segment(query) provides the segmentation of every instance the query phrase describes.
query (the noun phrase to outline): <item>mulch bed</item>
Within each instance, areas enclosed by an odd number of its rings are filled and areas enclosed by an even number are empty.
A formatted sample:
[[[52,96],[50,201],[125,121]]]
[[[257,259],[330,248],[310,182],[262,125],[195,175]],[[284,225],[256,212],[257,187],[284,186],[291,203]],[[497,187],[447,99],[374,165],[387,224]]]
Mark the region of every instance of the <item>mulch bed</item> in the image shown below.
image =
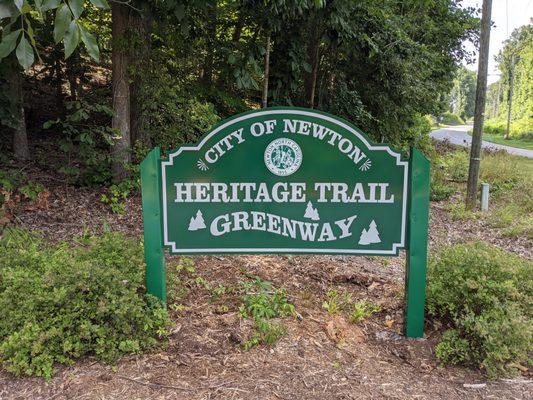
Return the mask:
[[[59,366],[57,375],[48,383],[39,378],[17,378],[0,370],[0,399],[309,399],[522,399],[531,398],[531,376],[488,382],[482,372],[456,367],[440,368],[432,351],[442,329],[429,322],[424,340],[402,338],[404,257],[392,258],[375,257],[241,255],[237,256],[193,256],[197,274],[213,285],[234,286],[251,274],[272,282],[277,287],[285,287],[301,318],[288,318],[284,320],[288,332],[275,345],[255,347],[248,351],[242,350],[242,343],[250,332],[250,322],[239,317],[235,306],[220,312],[220,301],[213,301],[206,290],[192,290],[180,303],[185,309],[171,312],[174,325],[167,346],[149,354],[125,357],[114,367],[87,358],[71,366]],[[132,236],[142,237],[140,198],[136,195],[127,200],[124,215],[113,214],[100,200],[102,189],[74,188],[52,179],[44,182],[50,193],[40,208],[22,201],[12,220],[14,224],[42,232],[49,240],[56,242],[89,233],[100,233],[107,229],[122,231]],[[497,231],[476,222],[453,221],[443,208],[444,203],[433,203],[431,210],[430,248],[477,239],[485,240],[526,257],[532,258],[531,241],[502,238]],[[380,305],[381,311],[357,325],[350,324],[344,315],[329,315],[322,305],[328,291],[333,289],[351,294],[354,300],[364,299]],[[169,256],[167,265],[170,270],[181,258]]]

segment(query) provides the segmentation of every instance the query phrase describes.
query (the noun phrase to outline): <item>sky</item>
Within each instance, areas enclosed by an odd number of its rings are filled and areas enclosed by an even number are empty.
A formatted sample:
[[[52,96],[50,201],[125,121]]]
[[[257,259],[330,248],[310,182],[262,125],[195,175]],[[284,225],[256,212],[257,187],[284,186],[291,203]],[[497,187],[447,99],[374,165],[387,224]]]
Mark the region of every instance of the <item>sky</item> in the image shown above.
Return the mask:
[[[488,84],[498,81],[500,73],[496,66],[495,57],[503,46],[503,42],[510,36],[514,29],[530,23],[531,18],[533,18],[533,0],[492,0],[492,20],[494,24],[491,29],[490,38],[490,43],[488,77]],[[463,0],[461,4],[465,7],[472,7],[481,8],[482,4],[482,0]],[[477,72],[477,56],[476,63],[467,65],[467,68]],[[469,49],[474,48],[470,44]]]

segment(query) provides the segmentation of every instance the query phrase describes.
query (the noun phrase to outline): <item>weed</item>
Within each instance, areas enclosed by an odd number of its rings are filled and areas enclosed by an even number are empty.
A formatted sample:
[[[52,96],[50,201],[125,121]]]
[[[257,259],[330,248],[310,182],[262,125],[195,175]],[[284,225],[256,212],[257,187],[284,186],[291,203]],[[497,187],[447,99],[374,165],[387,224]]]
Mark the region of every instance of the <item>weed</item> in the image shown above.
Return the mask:
[[[175,266],[173,271],[170,267],[167,276],[167,295],[169,300],[169,304],[177,303],[183,300],[189,293],[189,282],[193,279],[196,269],[192,259],[185,257],[180,259],[179,263]]]
[[[381,311],[381,307],[372,303],[368,301],[362,300],[364,301],[359,301],[353,304],[353,309],[350,315],[350,322],[354,323],[354,324],[359,322]]]
[[[323,303],[322,307],[329,313],[327,314],[334,315],[338,314],[342,311],[346,311],[349,307],[349,305],[352,301],[352,297],[351,293],[345,292],[341,294],[338,290],[329,290],[326,295],[326,299]]]
[[[246,351],[255,345],[264,344],[271,344],[276,342],[282,335],[286,333],[286,329],[282,322],[272,322],[271,319],[297,315],[294,306],[289,302],[284,288],[279,289],[273,288],[271,283],[256,277],[254,280],[240,283],[243,289],[242,304],[239,309],[241,317],[254,319],[254,332],[250,338],[246,340],[243,346]]]
[[[124,214],[125,210],[124,202],[133,190],[138,189],[139,184],[138,181],[129,179],[131,180],[125,180],[117,184],[111,185],[108,189],[108,194],[102,194],[100,200],[103,203],[109,205],[113,213],[120,214]]]
[[[448,204],[443,208],[449,212],[453,220],[474,220],[480,218],[482,212],[469,210],[465,208],[465,204],[461,201],[457,202],[453,202]]]

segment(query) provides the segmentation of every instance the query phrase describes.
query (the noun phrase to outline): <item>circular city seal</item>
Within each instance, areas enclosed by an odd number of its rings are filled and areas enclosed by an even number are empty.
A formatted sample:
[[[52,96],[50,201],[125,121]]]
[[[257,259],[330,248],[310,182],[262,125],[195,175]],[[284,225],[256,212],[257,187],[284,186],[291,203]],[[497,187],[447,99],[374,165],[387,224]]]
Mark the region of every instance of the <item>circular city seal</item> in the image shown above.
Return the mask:
[[[292,174],[298,170],[302,162],[302,152],[298,144],[293,140],[285,138],[280,138],[272,141],[265,149],[264,158],[265,164],[272,173],[279,176],[287,176]]]

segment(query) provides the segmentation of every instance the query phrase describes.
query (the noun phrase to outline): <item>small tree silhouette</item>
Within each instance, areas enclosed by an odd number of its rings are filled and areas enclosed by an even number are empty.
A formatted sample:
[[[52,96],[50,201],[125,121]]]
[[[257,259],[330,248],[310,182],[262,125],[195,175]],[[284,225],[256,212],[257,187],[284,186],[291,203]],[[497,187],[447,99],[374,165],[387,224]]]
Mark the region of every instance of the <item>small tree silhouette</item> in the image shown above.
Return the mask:
[[[206,228],[205,222],[203,218],[202,211],[198,210],[195,217],[191,217],[188,229],[190,231],[195,231],[197,230]]]
[[[372,244],[376,243],[380,243],[381,241],[378,230],[377,229],[377,225],[373,219],[370,224],[368,229],[363,229],[363,230],[360,237],[359,244],[364,245]]]
[[[309,218],[315,221],[316,221],[320,219],[319,214],[316,208],[314,208],[311,201],[310,201],[307,203],[307,207],[304,216],[305,218]]]

